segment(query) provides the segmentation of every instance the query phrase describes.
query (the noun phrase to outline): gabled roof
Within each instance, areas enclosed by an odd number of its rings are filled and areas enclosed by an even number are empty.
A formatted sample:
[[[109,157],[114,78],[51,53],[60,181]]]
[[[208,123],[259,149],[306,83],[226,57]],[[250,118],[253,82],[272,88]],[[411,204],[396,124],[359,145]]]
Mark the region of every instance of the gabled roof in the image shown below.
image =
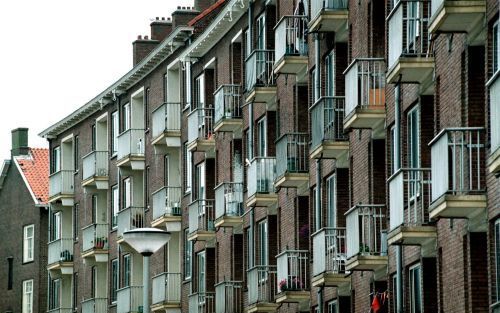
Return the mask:
[[[35,204],[42,205],[47,205],[49,194],[49,150],[41,148],[29,148],[29,155],[19,156],[14,157],[14,162],[34,200]]]
[[[0,189],[2,189],[4,180],[7,175],[7,173],[11,163],[11,160],[4,160],[4,161],[1,168],[0,169]]]

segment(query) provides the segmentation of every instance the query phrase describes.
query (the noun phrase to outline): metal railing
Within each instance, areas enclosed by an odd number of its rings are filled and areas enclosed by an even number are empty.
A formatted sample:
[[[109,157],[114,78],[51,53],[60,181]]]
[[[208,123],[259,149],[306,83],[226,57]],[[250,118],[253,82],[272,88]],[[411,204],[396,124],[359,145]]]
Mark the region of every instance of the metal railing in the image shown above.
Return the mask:
[[[205,140],[213,138],[214,114],[214,110],[211,106],[207,108],[197,108],[190,112],[188,116],[188,143],[192,142],[198,139]]]
[[[248,304],[263,303],[273,303],[277,292],[277,275],[276,266],[272,265],[258,265],[248,270],[247,274],[248,278],[247,284],[248,290]]]
[[[82,179],[84,180],[95,176],[100,177],[104,177],[108,176],[108,165],[109,159],[107,151],[92,151],[92,152],[83,157],[83,174]]]
[[[346,228],[341,228],[325,227],[316,232],[312,235],[313,245],[313,275],[316,275],[327,272],[331,272],[337,274],[346,273],[345,269],[346,253]]]
[[[309,171],[309,134],[305,133],[293,133],[291,134],[286,134],[280,137],[276,142],[276,176],[279,177],[287,173],[305,173]]]
[[[309,252],[306,250],[287,250],[277,255],[277,276],[278,292],[293,291],[303,291],[309,289]]]
[[[500,148],[500,104],[499,106],[500,100],[500,79],[496,79],[489,87],[490,109],[490,122],[491,144],[491,153],[495,152],[496,150]]]
[[[430,46],[430,39],[428,31],[428,24],[430,16],[430,2],[423,0],[399,0],[391,12],[388,17],[388,41],[390,42],[388,56],[388,67],[392,68],[401,56],[408,57],[423,57],[431,55]]]
[[[360,205],[353,206],[346,214],[346,222],[347,228],[346,232],[347,242],[347,259],[357,255],[387,255],[387,238],[385,230],[386,217],[385,214],[385,205]]]
[[[347,116],[357,108],[385,108],[385,84],[386,80],[385,73],[385,61],[381,58],[367,58],[363,59],[355,59],[349,66],[344,73],[345,75],[345,93],[346,91],[345,101],[346,105],[345,114]]]
[[[152,112],[152,134],[153,138],[156,138],[162,134],[167,131],[180,131],[181,127],[181,103],[172,103],[164,103],[159,107]]]
[[[166,216],[180,216],[182,212],[181,211],[181,203],[182,191],[181,187],[166,186],[152,193],[153,203],[153,219],[157,219]]]
[[[189,233],[191,234],[197,231],[215,231],[214,222],[214,199],[203,199],[201,200],[197,200],[193,202],[189,205]]]
[[[56,308],[54,309],[50,309],[46,312],[49,313],[73,313],[73,309],[71,308]]]
[[[60,262],[73,262],[73,258],[74,240],[73,238],[60,238],[62,239],[57,239],[53,241],[48,244],[48,265]]]
[[[189,299],[188,303],[189,307],[189,313],[215,313],[215,292],[203,292],[201,293],[196,293],[189,295]]]
[[[325,10],[344,10],[348,8],[348,0],[312,0],[311,3],[311,17],[316,18],[319,14]]]
[[[131,286],[125,287],[117,290],[117,305],[116,309],[117,313],[138,313],[143,311],[143,286]]]
[[[152,304],[165,303],[180,303],[181,299],[181,273],[161,273],[161,274],[154,276],[152,280]]]
[[[224,119],[233,119],[242,118],[241,101],[241,89],[240,85],[232,85],[228,84],[226,85],[221,85],[214,94],[215,100],[215,125],[219,122]]]
[[[93,298],[91,299],[85,300],[81,302],[82,309],[82,313],[107,313],[108,311],[108,299],[106,298]]]
[[[128,207],[118,212],[117,223],[117,233],[118,237],[121,237],[125,231],[143,227],[145,226],[145,212],[144,207]]]
[[[117,156],[118,160],[130,155],[143,156],[145,149],[145,129],[129,129],[119,134],[118,139],[118,152]]]
[[[307,56],[308,52],[307,37],[307,27],[308,21],[307,16],[283,16],[280,20],[275,28],[275,61],[277,62],[285,56],[293,55],[294,56]]]
[[[276,177],[276,157],[255,157],[251,162],[248,168],[247,177],[247,187],[248,197],[249,197],[258,193],[274,193],[274,181]]]
[[[243,205],[243,183],[234,183],[223,183],[219,185],[215,188],[215,219],[225,216],[241,216],[244,210]]]
[[[323,141],[343,141],[347,140],[347,136],[343,133],[343,123],[345,115],[345,97],[322,97],[317,100],[309,110],[311,113],[311,131],[312,135],[311,140],[311,147],[315,148],[322,144]]]
[[[425,168],[418,168],[414,169],[408,168],[404,168],[399,170],[389,178],[390,220],[390,229],[392,230],[401,225],[414,226],[419,226],[429,222],[428,209],[431,199],[431,169]]]
[[[92,224],[85,227],[82,231],[83,238],[82,249],[83,252],[88,251],[93,249],[104,250],[108,250],[108,242],[109,224],[105,223],[98,224]]]
[[[59,170],[49,176],[49,181],[50,185],[49,194],[50,197],[60,194],[74,194],[74,170]]]
[[[242,281],[225,281],[215,285],[216,294],[215,309],[215,313],[243,313],[242,304],[243,304],[242,297]]]
[[[445,128],[430,142],[431,150],[432,192],[432,202],[438,199],[445,194],[462,195],[467,194],[482,193],[486,189],[484,172],[485,164],[484,160],[485,152],[485,129],[481,127],[465,127],[463,128]]]
[[[245,63],[246,73],[245,71],[246,79],[246,90],[249,91],[253,89],[257,86],[267,87],[275,85],[275,76],[273,70],[274,63],[275,57],[275,50],[254,50],[247,58]]]

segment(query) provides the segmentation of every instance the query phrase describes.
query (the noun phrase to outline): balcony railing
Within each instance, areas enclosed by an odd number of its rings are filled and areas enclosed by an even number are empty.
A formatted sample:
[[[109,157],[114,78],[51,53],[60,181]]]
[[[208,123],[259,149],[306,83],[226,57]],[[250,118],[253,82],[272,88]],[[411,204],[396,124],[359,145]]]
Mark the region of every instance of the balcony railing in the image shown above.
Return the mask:
[[[49,313],[72,313],[74,312],[72,308],[56,308],[54,309],[50,309],[46,312]]]
[[[322,144],[325,141],[342,141],[347,140],[347,136],[343,133],[343,123],[345,115],[345,97],[322,97],[310,108],[311,116],[311,126],[312,130],[311,147],[315,148]]]
[[[248,283],[248,304],[265,303],[273,303],[277,292],[277,275],[276,266],[270,265],[259,265],[250,269],[247,274],[248,278],[247,285]]]
[[[276,141],[276,174],[278,177],[288,173],[304,173],[309,171],[309,135],[306,133],[294,133],[292,134],[286,134]]]
[[[307,22],[308,24],[307,16],[283,16],[275,28],[275,46],[276,62],[286,56],[307,56],[308,51],[307,38]]]
[[[247,183],[248,197],[249,197],[258,193],[270,193],[274,192],[274,188],[273,184],[276,177],[276,158],[272,157],[255,157],[251,162],[248,168],[247,179]]]
[[[156,276],[152,278],[152,304],[167,303],[180,303],[181,297],[181,273],[163,273]]]
[[[221,85],[215,93],[215,125],[224,119],[233,119],[242,118],[241,103],[241,89],[240,85]]]
[[[213,139],[214,115],[214,109],[210,107],[207,108],[198,108],[193,110],[188,116],[188,142],[192,142],[198,139],[203,140]]]
[[[108,240],[109,224],[106,223],[102,224],[92,224],[82,229],[83,238],[82,251],[85,252],[93,249],[104,250],[108,250]]]
[[[50,197],[61,194],[74,194],[74,170],[60,170],[50,175],[49,178],[50,185],[49,194]]]
[[[123,209],[118,212],[117,225],[117,233],[118,237],[121,237],[125,231],[143,227],[145,226],[145,211],[143,207],[129,207]]]
[[[216,293],[215,312],[218,313],[243,313],[242,304],[242,281],[225,281],[220,283],[215,286]]]
[[[81,302],[82,308],[82,313],[107,313],[108,311],[108,299],[106,298],[93,298],[91,299],[85,300]]]
[[[73,262],[73,258],[74,238],[63,238],[59,239],[53,241],[48,244],[48,265],[60,262]]]
[[[223,183],[216,187],[215,192],[215,219],[225,216],[241,216],[243,213],[243,183]]]
[[[383,256],[387,255],[387,236],[385,230],[385,205],[356,205],[346,213],[346,221],[347,229],[346,233],[347,241],[347,259],[357,255],[368,256]]]
[[[166,216],[180,216],[182,212],[181,211],[181,202],[182,192],[181,187],[166,186],[156,191],[152,194],[153,200],[153,219],[157,219]]]
[[[117,291],[117,305],[116,309],[117,313],[135,313],[142,312],[143,308],[143,286],[131,286],[122,288]]]
[[[117,156],[118,160],[131,155],[138,156],[144,156],[145,146],[145,135],[144,137],[145,129],[129,129],[119,134],[118,139],[118,154]]]
[[[204,199],[202,200],[197,200],[193,202],[189,205],[189,233],[194,233],[198,231],[215,231],[214,220],[214,199]]]
[[[153,138],[157,138],[165,132],[172,131],[176,132],[180,131],[181,117],[181,103],[164,103],[159,107],[152,112],[152,134]]]
[[[416,169],[404,168],[399,170],[389,178],[390,204],[390,229],[392,230],[401,225],[412,226],[420,226],[429,223],[428,207],[431,201],[431,169]]]
[[[470,127],[468,128],[451,128],[443,129],[430,143],[431,148],[432,194],[432,201],[435,201],[445,194],[459,195],[476,194],[484,192],[486,186],[484,174],[485,132],[485,128],[478,128]]]
[[[306,250],[288,250],[281,253],[277,256],[277,276],[278,292],[293,291],[304,291],[309,289],[309,252]]]
[[[108,176],[108,163],[109,159],[107,151],[92,151],[92,152],[83,157],[83,180],[93,177],[97,176],[98,177],[104,177]]]
[[[189,313],[215,313],[215,292],[203,292],[201,293],[196,293],[189,295]]]
[[[312,0],[311,3],[311,17],[315,18],[318,15],[323,11],[326,10],[344,10],[348,8],[348,0]]]
[[[254,50],[248,57],[245,64],[246,68],[246,90],[248,91],[252,90],[256,87],[269,87],[275,85],[275,76],[273,72],[274,61],[275,59],[275,54],[274,50]]]
[[[337,274],[345,273],[346,249],[346,228],[339,228],[327,227],[321,229],[312,235],[313,239],[313,275],[318,275],[327,272],[331,272]]]

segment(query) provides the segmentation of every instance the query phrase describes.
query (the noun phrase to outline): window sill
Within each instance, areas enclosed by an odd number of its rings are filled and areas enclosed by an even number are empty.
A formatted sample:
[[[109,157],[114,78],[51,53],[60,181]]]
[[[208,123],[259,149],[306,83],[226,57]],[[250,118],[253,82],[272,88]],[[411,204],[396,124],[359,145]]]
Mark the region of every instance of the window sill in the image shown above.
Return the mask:
[[[35,260],[31,260],[27,261],[23,261],[22,264],[23,265],[28,265],[35,262],[33,261]]]

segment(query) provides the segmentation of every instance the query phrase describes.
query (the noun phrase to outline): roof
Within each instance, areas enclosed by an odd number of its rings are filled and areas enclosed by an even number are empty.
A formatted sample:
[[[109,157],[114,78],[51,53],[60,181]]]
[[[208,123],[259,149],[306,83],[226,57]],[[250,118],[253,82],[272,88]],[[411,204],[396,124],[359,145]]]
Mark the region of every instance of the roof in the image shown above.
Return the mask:
[[[14,161],[24,181],[34,200],[35,204],[47,204],[49,195],[49,150],[41,148],[29,148],[29,155],[19,156],[14,157]]]
[[[9,167],[10,167],[11,161],[12,160],[4,160],[4,161],[1,168],[0,166],[0,189],[2,189],[4,180],[7,175]]]
[[[198,15],[188,23],[188,26],[195,26],[198,21],[199,21],[214,11],[222,5],[227,0],[218,0],[218,1],[209,7]]]

